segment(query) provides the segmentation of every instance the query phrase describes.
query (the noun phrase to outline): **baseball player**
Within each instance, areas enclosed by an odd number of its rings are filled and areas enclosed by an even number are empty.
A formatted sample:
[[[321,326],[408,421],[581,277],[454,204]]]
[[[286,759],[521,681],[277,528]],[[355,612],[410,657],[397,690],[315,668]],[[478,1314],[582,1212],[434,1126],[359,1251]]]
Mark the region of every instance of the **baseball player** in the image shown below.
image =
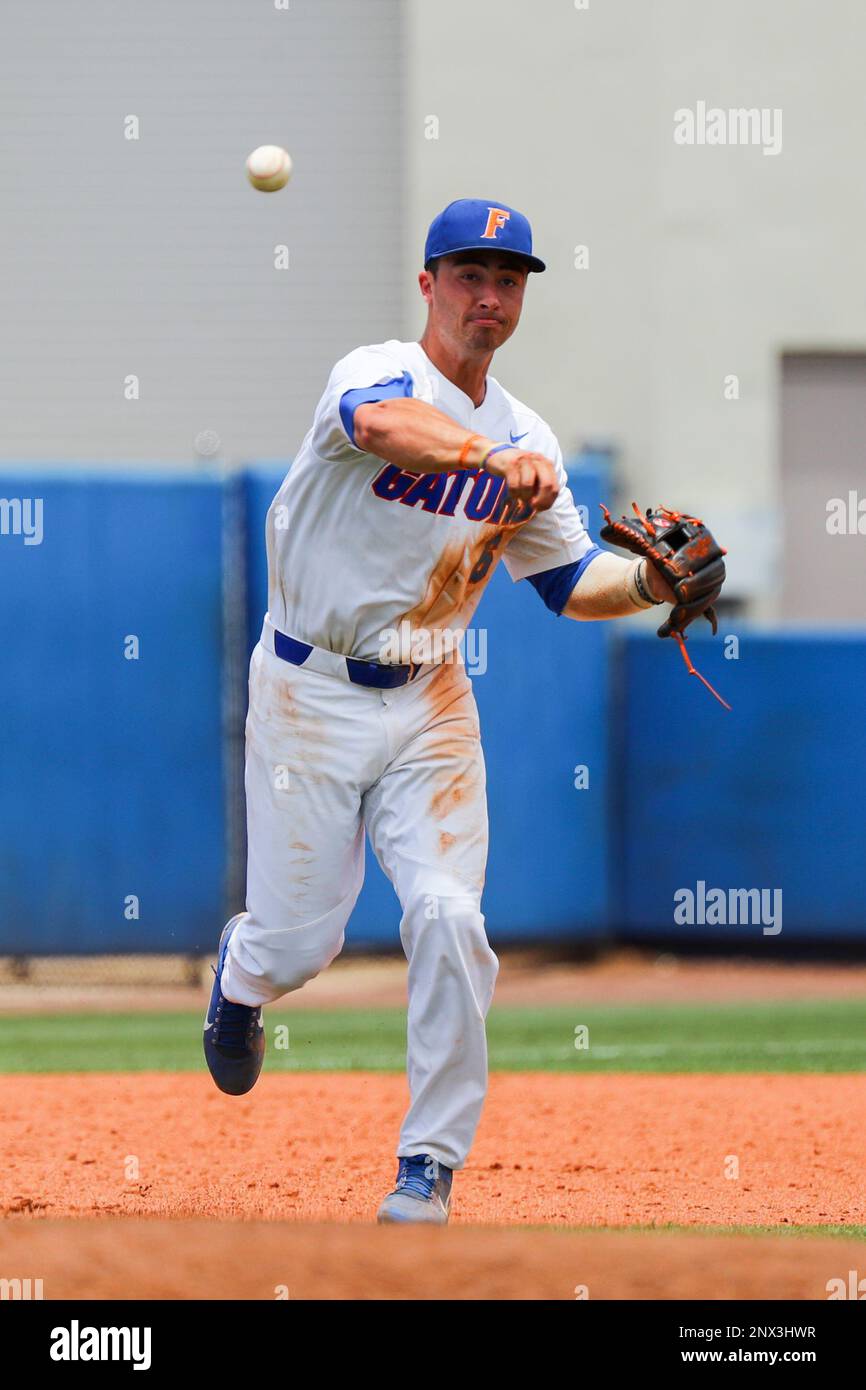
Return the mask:
[[[304,985],[337,956],[363,880],[365,831],[402,904],[401,941],[408,963],[407,1066],[411,1102],[399,1135],[397,1184],[378,1210],[380,1222],[447,1222],[453,1173],[466,1163],[487,1088],[486,1020],[498,967],[480,910],[487,851],[485,773],[475,702],[458,643],[500,558],[513,581],[527,579],[552,611],[579,620],[621,617],[677,596],[648,558],[618,558],[591,542],[567,488],[560,447],[549,425],[488,374],[494,353],[517,329],[529,274],[543,272],[525,216],[501,202],[463,198],[447,206],[430,227],[418,282],[428,312],[420,342],[391,341],[356,348],[335,365],[302,445],[267,515],[269,606],[250,667],[246,763],[248,862],[246,909],[223,929],[204,1035],[205,1058],[218,1088],[235,1096],[251,1090],[265,1053],[261,1007]]]

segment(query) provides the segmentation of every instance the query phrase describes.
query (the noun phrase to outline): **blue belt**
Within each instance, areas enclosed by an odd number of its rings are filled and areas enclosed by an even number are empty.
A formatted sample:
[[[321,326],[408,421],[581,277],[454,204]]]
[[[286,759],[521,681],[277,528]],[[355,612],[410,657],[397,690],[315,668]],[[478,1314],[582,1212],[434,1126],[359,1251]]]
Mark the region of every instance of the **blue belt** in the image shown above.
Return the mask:
[[[408,665],[383,664],[344,656],[348,678],[351,682],[362,686],[383,689],[397,688],[411,681],[421,668],[423,663],[412,663]],[[296,666],[303,666],[313,650],[313,646],[285,634],[273,628],[274,653],[280,658]]]

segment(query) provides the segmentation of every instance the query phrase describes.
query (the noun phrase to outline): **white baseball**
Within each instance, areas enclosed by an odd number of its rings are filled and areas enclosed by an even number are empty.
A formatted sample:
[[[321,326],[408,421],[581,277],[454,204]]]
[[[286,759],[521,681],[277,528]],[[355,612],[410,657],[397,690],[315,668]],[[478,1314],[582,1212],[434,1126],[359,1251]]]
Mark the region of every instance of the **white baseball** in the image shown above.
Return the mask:
[[[260,191],[275,191],[284,187],[290,178],[292,170],[292,159],[285,149],[272,145],[263,145],[252,152],[247,159],[246,164],[247,176],[251,184]]]

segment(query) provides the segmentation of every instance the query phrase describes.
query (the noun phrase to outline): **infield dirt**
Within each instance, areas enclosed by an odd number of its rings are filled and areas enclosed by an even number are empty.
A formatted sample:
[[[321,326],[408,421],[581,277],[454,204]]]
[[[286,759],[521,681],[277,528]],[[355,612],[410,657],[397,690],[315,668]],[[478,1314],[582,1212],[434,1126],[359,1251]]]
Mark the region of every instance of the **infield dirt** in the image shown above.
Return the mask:
[[[455,1178],[454,1223],[596,1226],[675,1223],[684,1225],[849,1224],[866,1222],[862,1137],[866,1129],[866,1088],[861,1075],[496,1074],[491,1077],[490,1094],[468,1168]],[[222,1097],[205,1074],[0,1075],[0,1213],[6,1216],[83,1217],[118,1215],[369,1223],[394,1174],[396,1137],[408,1094],[403,1076],[355,1072],[263,1076],[247,1098]]]
[[[45,1299],[396,1299],[732,1299],[827,1299],[829,1280],[848,1282],[848,1272],[862,1267],[863,1244],[846,1239],[682,1234],[654,1232],[582,1233],[461,1227],[439,1230],[249,1222],[175,1222],[111,1218],[93,1221],[6,1222],[0,1226],[0,1268],[27,1276],[38,1270]],[[808,1322],[808,1317],[781,1311],[775,1321]]]

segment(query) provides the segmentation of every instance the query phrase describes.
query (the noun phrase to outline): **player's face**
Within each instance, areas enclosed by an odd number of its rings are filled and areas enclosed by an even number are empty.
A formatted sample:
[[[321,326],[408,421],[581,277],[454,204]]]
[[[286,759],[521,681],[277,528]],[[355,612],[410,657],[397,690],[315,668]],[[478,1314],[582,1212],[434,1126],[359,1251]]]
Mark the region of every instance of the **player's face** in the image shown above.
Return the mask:
[[[431,317],[438,332],[464,351],[492,353],[510,337],[519,323],[528,272],[518,259],[491,252],[472,253],[471,260],[460,254],[440,258],[437,277],[428,276]]]

